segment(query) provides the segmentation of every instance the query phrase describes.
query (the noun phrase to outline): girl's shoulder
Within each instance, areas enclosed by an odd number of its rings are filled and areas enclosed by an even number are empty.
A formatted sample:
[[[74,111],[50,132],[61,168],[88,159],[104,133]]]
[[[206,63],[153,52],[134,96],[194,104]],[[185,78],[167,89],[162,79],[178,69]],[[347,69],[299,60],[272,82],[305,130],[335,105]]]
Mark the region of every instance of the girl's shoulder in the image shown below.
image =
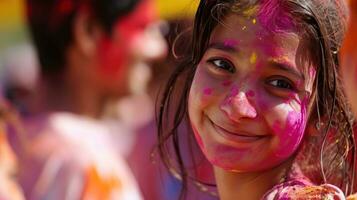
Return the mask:
[[[278,185],[273,188],[263,196],[262,200],[287,200],[285,199],[294,200],[313,200],[317,199],[332,200],[344,200],[346,199],[343,192],[337,187],[333,185],[329,184],[318,185],[314,185],[304,180],[292,180],[285,182]]]

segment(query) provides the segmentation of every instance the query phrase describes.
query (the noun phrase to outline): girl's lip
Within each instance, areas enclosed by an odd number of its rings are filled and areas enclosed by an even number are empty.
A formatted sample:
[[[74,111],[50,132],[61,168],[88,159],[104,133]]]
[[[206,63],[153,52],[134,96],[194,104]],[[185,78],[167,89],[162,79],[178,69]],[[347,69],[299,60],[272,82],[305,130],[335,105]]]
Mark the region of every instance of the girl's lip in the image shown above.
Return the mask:
[[[216,131],[222,136],[230,140],[232,140],[245,143],[258,141],[259,140],[264,138],[268,136],[266,135],[257,135],[251,134],[244,132],[232,132],[216,124],[211,120],[209,118],[209,120]]]

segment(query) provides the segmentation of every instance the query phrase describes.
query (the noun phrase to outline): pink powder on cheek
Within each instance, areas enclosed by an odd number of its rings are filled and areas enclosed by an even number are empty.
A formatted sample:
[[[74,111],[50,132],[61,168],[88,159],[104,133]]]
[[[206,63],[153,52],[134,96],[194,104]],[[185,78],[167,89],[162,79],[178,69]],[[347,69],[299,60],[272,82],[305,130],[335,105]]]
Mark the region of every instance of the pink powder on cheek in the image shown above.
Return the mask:
[[[238,86],[234,85],[231,90],[231,96],[235,96],[239,93],[239,89]]]
[[[273,126],[274,131],[276,131],[276,132],[279,137],[279,145],[281,148],[276,153],[276,157],[286,158],[292,155],[297,148],[299,146],[304,135],[306,124],[306,109],[308,101],[306,97],[302,102],[301,106],[301,110],[300,112],[292,111],[289,112],[285,123],[285,127],[281,130],[281,125],[278,125],[279,122],[275,122]]]
[[[213,89],[211,88],[205,88],[203,92],[204,95],[211,95],[213,91]]]
[[[269,109],[268,103],[266,99],[265,97],[264,99],[264,95],[263,97],[259,92],[255,94],[255,96],[257,107],[261,108],[264,112],[268,109]]]

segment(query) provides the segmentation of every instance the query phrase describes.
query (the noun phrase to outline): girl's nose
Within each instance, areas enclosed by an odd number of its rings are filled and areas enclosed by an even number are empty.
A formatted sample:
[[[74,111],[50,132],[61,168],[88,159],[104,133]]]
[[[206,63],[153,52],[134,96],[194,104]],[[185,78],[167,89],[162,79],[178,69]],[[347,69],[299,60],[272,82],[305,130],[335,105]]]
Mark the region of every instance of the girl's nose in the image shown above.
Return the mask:
[[[245,92],[239,92],[238,94],[231,96],[227,97],[227,98],[220,107],[227,115],[232,121],[238,122],[242,119],[245,118],[249,118],[253,119],[257,116],[257,112],[253,105],[250,103]]]

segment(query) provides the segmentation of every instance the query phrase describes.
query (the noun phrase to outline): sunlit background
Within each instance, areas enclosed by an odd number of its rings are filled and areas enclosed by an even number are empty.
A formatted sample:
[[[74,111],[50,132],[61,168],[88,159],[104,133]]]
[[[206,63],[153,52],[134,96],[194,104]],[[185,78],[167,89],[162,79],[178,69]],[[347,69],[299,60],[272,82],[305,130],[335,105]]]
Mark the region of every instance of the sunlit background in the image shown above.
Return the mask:
[[[24,23],[23,4],[23,0],[0,0],[0,52],[11,45],[24,42],[28,39]],[[198,2],[197,0],[177,0],[173,1],[161,0],[155,0],[157,8],[159,12],[161,18],[169,20],[172,19],[185,17],[192,16],[197,6]]]

